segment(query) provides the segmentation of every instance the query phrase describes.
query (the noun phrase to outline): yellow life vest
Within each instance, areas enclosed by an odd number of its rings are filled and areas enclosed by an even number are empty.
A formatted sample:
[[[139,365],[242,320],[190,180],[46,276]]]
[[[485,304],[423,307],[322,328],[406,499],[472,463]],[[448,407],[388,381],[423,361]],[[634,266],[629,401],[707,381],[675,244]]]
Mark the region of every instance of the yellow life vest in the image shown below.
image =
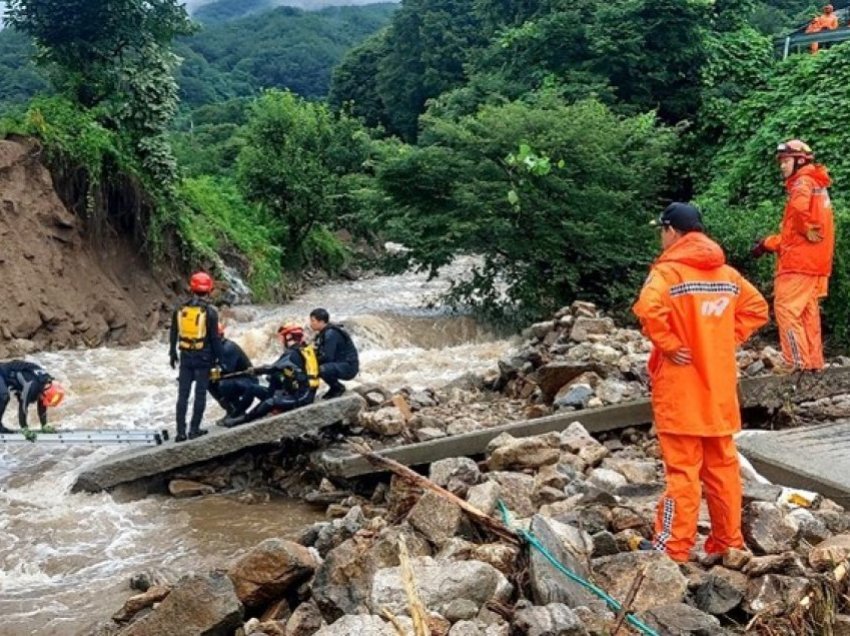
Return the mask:
[[[179,348],[182,350],[190,350],[197,351],[204,348],[207,334],[207,314],[206,307],[195,305],[186,305],[179,310],[178,323]]]
[[[305,372],[308,377],[310,388],[317,389],[320,383],[319,376],[319,365],[317,355],[315,348],[311,343],[302,348],[301,352],[305,361]]]

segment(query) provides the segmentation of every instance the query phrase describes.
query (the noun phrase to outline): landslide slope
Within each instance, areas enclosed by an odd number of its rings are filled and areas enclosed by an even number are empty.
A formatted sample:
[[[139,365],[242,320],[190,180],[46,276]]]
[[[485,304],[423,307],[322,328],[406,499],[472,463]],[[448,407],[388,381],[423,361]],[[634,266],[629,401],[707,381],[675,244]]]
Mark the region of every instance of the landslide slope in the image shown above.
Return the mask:
[[[166,285],[158,282],[150,268],[128,240],[117,235],[109,237],[96,249],[86,238],[84,222],[65,207],[54,189],[51,174],[40,160],[40,146],[32,139],[0,139],[0,302],[0,355],[10,356],[41,349],[109,344],[130,345],[152,336],[169,313],[175,295]]]

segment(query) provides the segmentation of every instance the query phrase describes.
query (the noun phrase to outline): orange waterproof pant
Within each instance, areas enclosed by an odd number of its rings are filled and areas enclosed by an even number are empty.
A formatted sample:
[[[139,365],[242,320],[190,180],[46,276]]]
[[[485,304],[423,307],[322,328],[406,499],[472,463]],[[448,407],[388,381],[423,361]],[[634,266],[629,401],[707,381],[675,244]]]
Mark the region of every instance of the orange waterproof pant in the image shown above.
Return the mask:
[[[803,274],[786,273],[777,276],[774,285],[774,312],[780,335],[783,357],[788,365],[800,369],[818,370],[824,367],[824,357],[822,341],[819,299],[826,295],[827,277]]]
[[[656,517],[654,548],[666,552],[673,559],[680,562],[688,561],[690,551],[695,544],[702,490],[704,489],[711,521],[711,532],[705,544],[705,551],[710,554],[721,554],[731,547],[742,548],[744,544],[741,527],[742,507],[742,485],[737,451],[732,436],[712,437],[659,433],[658,437],[665,467],[666,490],[659,503]]]

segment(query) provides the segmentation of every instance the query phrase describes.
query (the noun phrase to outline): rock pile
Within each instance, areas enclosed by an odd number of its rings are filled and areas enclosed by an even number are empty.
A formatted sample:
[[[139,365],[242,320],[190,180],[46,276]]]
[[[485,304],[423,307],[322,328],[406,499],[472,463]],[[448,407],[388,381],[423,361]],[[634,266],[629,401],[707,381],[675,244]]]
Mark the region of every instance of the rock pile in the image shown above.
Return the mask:
[[[419,598],[427,609],[430,633],[441,636],[609,635],[617,619],[604,603],[584,587],[559,572],[541,552],[498,539],[472,522],[456,503],[431,491],[422,492],[395,476],[388,485],[379,486],[370,499],[352,496],[332,511],[344,516],[306,528],[297,542],[269,539],[235,561],[225,574],[188,577],[172,585],[153,585],[144,594],[131,598],[114,619],[113,633],[133,636],[190,633],[291,636],[399,635],[389,616],[405,634],[412,634],[409,604],[404,590],[399,552],[402,539],[410,558]],[[655,503],[663,485],[657,442],[637,429],[596,439],[577,422],[562,432],[518,439],[505,434],[493,440],[484,463],[461,457],[441,460],[431,465],[429,479],[493,517],[500,499],[510,508],[517,526],[528,529],[559,562],[622,601],[630,595],[637,575],[642,577],[630,605],[637,618],[661,634],[732,634],[751,621],[805,620],[804,599],[812,600],[833,567],[850,557],[850,515],[832,501],[817,497],[800,508],[783,488],[754,482],[746,484],[744,526],[749,551],[732,550],[720,560],[697,552],[693,562],[680,566],[660,552],[634,551],[635,539],[651,537]],[[699,522],[702,536],[708,531],[706,516]],[[833,615],[832,621],[847,622],[850,618]]]
[[[488,379],[486,386],[512,397],[557,410],[577,410],[616,404],[648,395],[648,380],[646,366],[651,348],[649,341],[637,330],[618,327],[613,319],[603,314],[591,303],[578,301],[557,312],[551,320],[534,324],[522,333],[524,340],[519,348],[499,361],[498,372]],[[738,365],[742,376],[753,376],[769,373],[782,364],[782,356],[774,347],[766,346],[760,350],[744,349],[738,353]]]

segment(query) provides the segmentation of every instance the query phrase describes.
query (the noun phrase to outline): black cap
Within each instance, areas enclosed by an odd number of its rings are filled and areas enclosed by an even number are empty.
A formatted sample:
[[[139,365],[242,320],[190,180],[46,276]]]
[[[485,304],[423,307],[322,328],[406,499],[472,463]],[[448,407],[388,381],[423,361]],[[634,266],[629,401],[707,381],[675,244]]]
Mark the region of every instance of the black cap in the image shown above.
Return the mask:
[[[701,215],[698,209],[690,204],[674,202],[666,208],[659,218],[658,224],[663,227],[671,227],[679,232],[704,231]]]

